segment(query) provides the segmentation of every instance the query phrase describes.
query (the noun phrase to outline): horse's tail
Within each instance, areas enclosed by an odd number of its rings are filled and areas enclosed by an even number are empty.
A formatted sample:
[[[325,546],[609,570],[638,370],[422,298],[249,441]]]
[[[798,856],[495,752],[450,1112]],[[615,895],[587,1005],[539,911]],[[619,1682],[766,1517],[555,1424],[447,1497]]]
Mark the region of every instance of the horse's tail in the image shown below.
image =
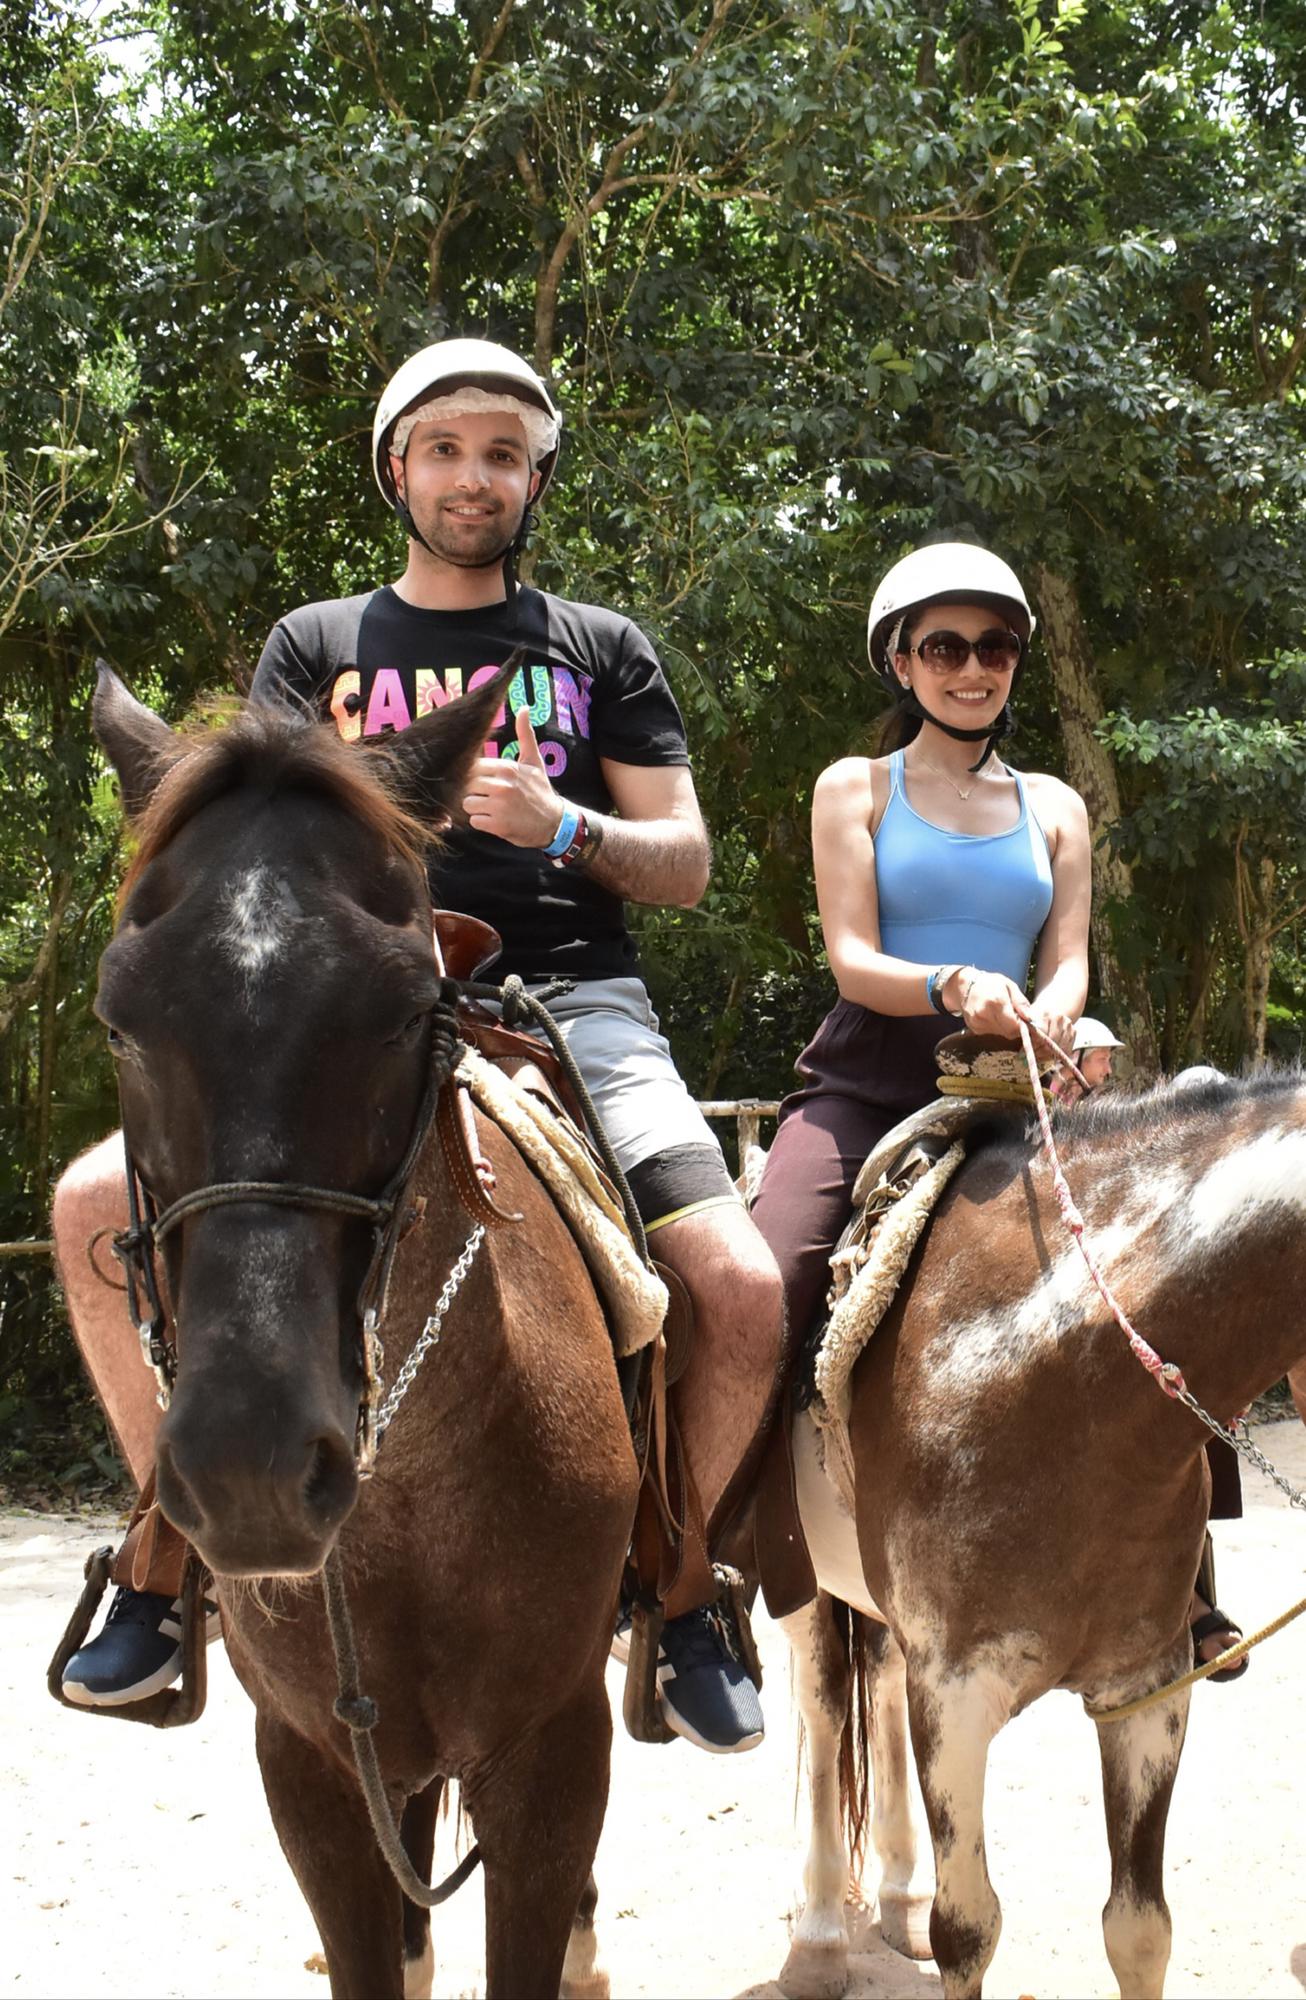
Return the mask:
[[[872,1805],[870,1734],[872,1723],[872,1677],[878,1637],[887,1629],[835,1597],[831,1602],[836,1632],[848,1663],[848,1700],[839,1748],[840,1816],[854,1880],[861,1878]]]

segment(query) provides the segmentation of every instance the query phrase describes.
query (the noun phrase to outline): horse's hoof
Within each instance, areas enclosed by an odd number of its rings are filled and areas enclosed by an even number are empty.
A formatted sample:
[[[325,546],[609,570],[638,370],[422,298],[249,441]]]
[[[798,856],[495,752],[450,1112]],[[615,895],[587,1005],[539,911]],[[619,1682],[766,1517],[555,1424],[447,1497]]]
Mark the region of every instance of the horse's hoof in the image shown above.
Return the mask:
[[[610,1982],[608,1973],[598,1961],[596,1933],[591,1923],[577,1923],[571,1932],[559,1992],[559,2000],[610,2000]]]
[[[836,1939],[818,1941],[795,1938],[777,1981],[786,2000],[842,2000],[849,1980],[848,1949],[845,1941]]]
[[[559,2000],[610,2000],[611,1989],[609,1975],[603,1969],[597,1969],[591,1973],[581,1978],[564,1976],[560,1989]]]
[[[882,1890],[880,1897],[880,1929],[883,1942],[902,1956],[926,1961],[932,1957],[929,1924],[933,1898],[927,1895]]]
[[[428,1931],[421,1954],[414,1958],[405,1957],[403,1970],[405,2000],[431,2000],[434,1977],[434,1955],[432,1939]]]

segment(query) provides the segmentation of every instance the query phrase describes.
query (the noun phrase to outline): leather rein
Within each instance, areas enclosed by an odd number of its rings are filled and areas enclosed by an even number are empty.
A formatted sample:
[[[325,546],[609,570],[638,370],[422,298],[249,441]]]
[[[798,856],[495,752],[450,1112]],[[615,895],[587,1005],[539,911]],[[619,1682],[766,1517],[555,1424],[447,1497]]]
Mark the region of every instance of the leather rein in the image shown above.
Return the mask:
[[[380,1332],[385,1316],[391,1275],[398,1244],[419,1211],[407,1199],[408,1189],[435,1119],[440,1094],[464,1052],[456,1027],[458,983],[446,977],[431,1013],[427,1083],[411,1134],[398,1167],[377,1197],[297,1182],[240,1180],[215,1183],[187,1192],[160,1210],[141,1176],[133,1154],[121,1084],[119,1088],[130,1226],[112,1237],[112,1252],[124,1268],[129,1310],[140,1339],[143,1358],[155,1374],[160,1408],[167,1409],[177,1374],[177,1353],[161,1298],[156,1263],[158,1245],[186,1217],[219,1207],[255,1203],[337,1214],[369,1222],[373,1235],[372,1254],[356,1301],[362,1386],[355,1432],[355,1456],[360,1476],[371,1472],[377,1444],[377,1409],[383,1353]]]

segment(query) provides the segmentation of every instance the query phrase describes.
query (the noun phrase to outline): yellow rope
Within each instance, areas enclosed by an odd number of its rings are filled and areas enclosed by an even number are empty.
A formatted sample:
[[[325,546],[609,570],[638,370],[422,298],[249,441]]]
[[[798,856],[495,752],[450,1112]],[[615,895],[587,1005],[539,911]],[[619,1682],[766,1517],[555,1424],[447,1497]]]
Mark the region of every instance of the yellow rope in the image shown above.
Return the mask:
[[[1035,1102],[1033,1091],[1027,1080],[1020,1078],[999,1078],[974,1075],[962,1075],[940,1074],[936,1080],[936,1090],[945,1095],[1004,1101],[1031,1105]]]
[[[1246,1656],[1253,1648],[1274,1635],[1306,1611],[1306,1597],[1291,1608],[1249,1636],[1245,1637],[1216,1657],[1159,1689],[1114,1709],[1094,1709],[1085,1704],[1086,1711],[1094,1721],[1121,1721],[1139,1713]]]

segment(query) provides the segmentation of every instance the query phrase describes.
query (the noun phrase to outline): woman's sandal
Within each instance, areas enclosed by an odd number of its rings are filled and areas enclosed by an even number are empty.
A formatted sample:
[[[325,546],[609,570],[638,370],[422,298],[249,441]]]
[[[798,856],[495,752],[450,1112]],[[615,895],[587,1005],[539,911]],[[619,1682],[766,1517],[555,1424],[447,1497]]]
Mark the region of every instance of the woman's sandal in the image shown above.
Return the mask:
[[[1203,1661],[1200,1649],[1203,1641],[1232,1632],[1237,1640],[1243,1637],[1242,1631],[1216,1604],[1213,1546],[1209,1532],[1205,1536],[1201,1560],[1194,1586],[1194,1596],[1210,1608],[1190,1623],[1195,1665],[1200,1666],[1208,1663]],[[1214,1684],[1236,1680],[1246,1673],[1250,1656],[1244,1655],[1240,1660],[1206,1677]]]

